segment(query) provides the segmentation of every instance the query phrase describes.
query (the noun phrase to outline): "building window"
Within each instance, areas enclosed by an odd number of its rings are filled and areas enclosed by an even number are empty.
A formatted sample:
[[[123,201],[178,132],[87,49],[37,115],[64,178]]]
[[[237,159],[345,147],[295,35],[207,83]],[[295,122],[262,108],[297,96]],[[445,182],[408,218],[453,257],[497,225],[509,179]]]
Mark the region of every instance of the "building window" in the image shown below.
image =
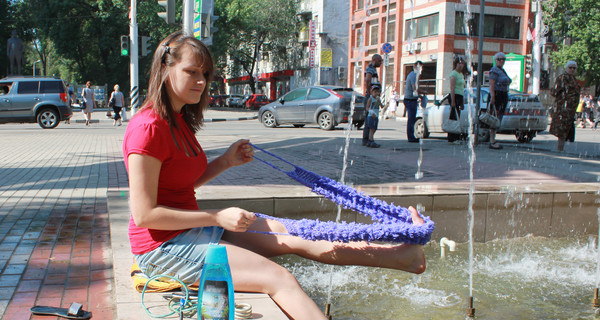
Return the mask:
[[[436,14],[431,15],[422,17],[414,19],[407,20],[405,26],[406,31],[405,36],[406,39],[412,39],[430,36],[438,35],[439,25],[439,14]]]
[[[362,26],[356,28],[356,43],[355,47],[359,48],[363,46],[364,46],[363,31],[363,30]]]
[[[362,10],[365,5],[364,4],[364,0],[358,0],[357,3],[356,11],[357,10]]]
[[[379,26],[378,21],[372,21],[369,26],[369,44],[372,45],[378,45],[379,43],[378,35],[379,33]]]
[[[362,67],[360,64],[360,62],[357,62],[354,67],[354,83],[355,87],[361,87],[362,85]]]
[[[510,39],[520,39],[520,17],[495,15],[490,15],[486,14],[484,18],[484,36],[488,37]],[[465,22],[465,12],[456,12],[455,17],[455,35],[467,35],[467,32]],[[471,15],[471,18],[468,20],[469,34],[473,36],[479,36],[479,21],[480,15],[476,13]]]
[[[386,36],[387,34],[387,42],[394,42],[395,40],[395,33],[396,25],[395,27],[396,17],[390,17],[389,21],[387,25]]]
[[[368,0],[370,5],[374,5],[380,2],[378,1],[380,0]]]

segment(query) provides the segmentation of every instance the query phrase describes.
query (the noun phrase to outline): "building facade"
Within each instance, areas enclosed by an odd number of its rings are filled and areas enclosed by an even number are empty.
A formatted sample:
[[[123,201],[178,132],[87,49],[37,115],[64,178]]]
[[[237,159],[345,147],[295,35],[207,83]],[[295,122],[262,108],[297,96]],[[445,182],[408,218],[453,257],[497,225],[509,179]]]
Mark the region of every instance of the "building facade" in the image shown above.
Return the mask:
[[[301,0],[298,4],[298,11],[297,18],[301,26],[298,35],[297,53],[298,59],[296,65],[291,68],[282,68],[274,64],[269,58],[269,52],[262,53],[257,65],[256,74],[252,75],[257,82],[257,93],[266,94],[269,99],[274,100],[293,89],[300,87],[314,85],[337,85],[344,86],[347,82],[348,50],[349,36],[348,32],[350,0]],[[228,75],[226,82],[227,94],[250,94],[250,75]]]
[[[348,85],[360,92],[364,91],[363,85],[364,71],[373,54],[380,54],[389,62],[380,68],[380,77],[385,89],[385,94],[390,94],[391,90],[404,94],[404,81],[416,61],[422,61],[424,65],[421,77],[421,85],[425,87],[431,100],[449,93],[449,82],[447,78],[451,71],[453,58],[457,55],[466,57],[473,63],[473,70],[477,71],[478,51],[478,31],[480,2],[475,0],[468,4],[455,0],[352,0],[350,6],[349,42]],[[534,15],[531,11],[529,0],[485,0],[483,60],[483,70],[487,71],[492,67],[494,54],[500,52],[524,55],[530,54],[532,43],[528,38],[528,27],[532,27]],[[392,50],[386,57],[382,50],[383,43],[390,43]],[[528,77],[517,81],[523,81],[527,91]]]

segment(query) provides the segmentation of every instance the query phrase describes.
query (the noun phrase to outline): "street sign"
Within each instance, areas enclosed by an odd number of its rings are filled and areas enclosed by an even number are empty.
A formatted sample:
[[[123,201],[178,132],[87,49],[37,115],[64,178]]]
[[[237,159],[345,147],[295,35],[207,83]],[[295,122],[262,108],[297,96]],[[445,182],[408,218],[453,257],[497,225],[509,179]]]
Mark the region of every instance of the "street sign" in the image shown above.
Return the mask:
[[[389,65],[389,54],[385,53],[387,54],[384,54],[383,58],[383,62],[384,66],[388,67]]]
[[[389,54],[392,50],[392,45],[389,43],[384,43],[382,46],[382,52],[386,54]]]

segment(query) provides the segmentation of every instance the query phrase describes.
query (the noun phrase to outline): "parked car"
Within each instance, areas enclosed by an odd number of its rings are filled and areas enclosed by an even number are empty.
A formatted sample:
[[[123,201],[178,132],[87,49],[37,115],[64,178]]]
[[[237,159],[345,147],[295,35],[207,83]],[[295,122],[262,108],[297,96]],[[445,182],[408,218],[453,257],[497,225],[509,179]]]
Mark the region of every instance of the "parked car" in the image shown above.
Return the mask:
[[[244,98],[244,96],[242,95],[238,95],[234,94],[229,96],[226,101],[226,105],[229,107],[241,107],[243,106],[242,102]]]
[[[245,103],[245,107],[248,109],[258,109],[262,106],[267,104],[270,102],[266,95],[262,94],[252,94],[246,99]]]
[[[512,90],[509,93],[509,101],[504,114],[500,127],[496,132],[507,134],[514,134],[519,142],[531,142],[538,132],[546,131],[548,124],[548,117],[547,110],[540,101],[537,95],[524,93]],[[415,135],[419,138],[427,138],[430,133],[445,133],[442,127],[443,122],[448,120],[450,112],[449,95],[446,95],[440,102],[419,111],[415,125]],[[465,89],[465,109],[461,113],[460,121],[462,133],[467,133],[469,126],[469,114],[475,115],[476,88],[472,88],[470,95],[468,89]],[[489,105],[490,96],[488,87],[481,87],[480,113],[486,112]],[[480,124],[478,141],[489,141],[489,129],[484,124]],[[471,113],[468,112],[470,107]]]
[[[211,95],[210,97],[209,106],[212,107],[223,107],[226,105],[226,101],[227,95]]]
[[[73,114],[72,110],[67,104],[67,90],[63,81],[59,78],[47,77],[24,77],[20,76],[0,79],[0,123],[14,123],[37,122],[42,128],[47,129],[55,128],[62,121],[71,118]]]
[[[326,130],[331,130],[341,123],[348,123],[350,117],[351,105],[354,95],[355,99],[354,112],[351,119],[352,123],[359,128],[362,126],[365,120],[364,108],[365,98],[361,95],[352,90],[354,89],[335,86],[310,86],[296,89],[286,94],[277,101],[268,104],[260,108],[258,114],[258,119],[267,127],[273,128],[283,124],[291,124],[297,127],[302,127],[307,124],[318,124],[321,129]]]

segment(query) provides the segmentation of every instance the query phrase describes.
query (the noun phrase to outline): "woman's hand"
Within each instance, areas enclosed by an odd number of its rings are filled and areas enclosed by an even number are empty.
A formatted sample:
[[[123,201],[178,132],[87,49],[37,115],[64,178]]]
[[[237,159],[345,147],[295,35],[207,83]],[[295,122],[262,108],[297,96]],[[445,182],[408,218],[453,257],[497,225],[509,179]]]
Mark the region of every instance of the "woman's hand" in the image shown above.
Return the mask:
[[[228,149],[222,156],[226,161],[229,167],[238,166],[252,161],[254,153],[254,150],[247,139],[242,139],[232,144]]]
[[[257,218],[254,214],[243,209],[235,207],[231,207],[222,210],[217,213],[217,224],[222,227],[226,230],[236,232],[243,232],[247,231],[250,225],[252,225]]]

